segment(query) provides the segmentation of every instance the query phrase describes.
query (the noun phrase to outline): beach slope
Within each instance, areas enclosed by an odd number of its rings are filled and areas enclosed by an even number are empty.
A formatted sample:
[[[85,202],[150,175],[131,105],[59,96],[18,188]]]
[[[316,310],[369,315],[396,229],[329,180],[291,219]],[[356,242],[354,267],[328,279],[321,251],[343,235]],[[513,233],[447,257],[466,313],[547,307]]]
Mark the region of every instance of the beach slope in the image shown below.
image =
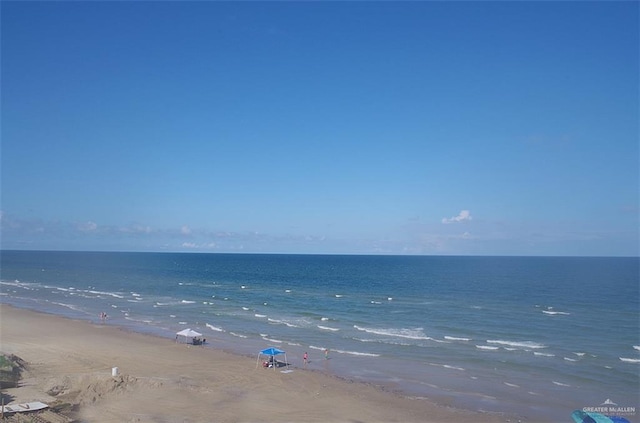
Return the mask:
[[[362,383],[357,383],[293,366],[292,372],[284,373],[256,367],[256,358],[237,355],[214,349],[179,344],[170,339],[131,332],[96,322],[79,321],[1,305],[0,310],[0,351],[21,357],[27,364],[20,387],[3,390],[3,397],[8,404],[32,401],[52,402],[58,400],[74,405],[76,419],[83,422],[437,422],[505,422],[507,417],[498,415],[468,412],[435,405],[424,399],[411,399]],[[118,367],[117,375],[113,376],[112,367]]]

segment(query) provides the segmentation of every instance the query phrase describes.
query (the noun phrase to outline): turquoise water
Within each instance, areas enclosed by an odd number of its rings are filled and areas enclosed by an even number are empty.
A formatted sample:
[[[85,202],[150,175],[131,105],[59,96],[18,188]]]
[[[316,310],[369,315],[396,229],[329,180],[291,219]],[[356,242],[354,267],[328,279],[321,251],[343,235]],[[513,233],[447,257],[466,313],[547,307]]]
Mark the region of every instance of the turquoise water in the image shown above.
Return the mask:
[[[414,397],[428,397],[460,408],[515,413],[530,421],[569,421],[573,409],[597,406],[609,399],[622,406],[640,408],[639,258],[462,257],[268,255],[136,253],[37,252],[2,251],[0,302],[71,317],[99,321],[99,312],[109,313],[108,324],[173,338],[178,330],[190,327],[202,333],[211,346],[250,355],[270,345],[285,350],[293,365],[301,365],[303,352],[309,352],[311,368],[352,379],[381,384]],[[323,349],[329,348],[329,361],[324,358]]]

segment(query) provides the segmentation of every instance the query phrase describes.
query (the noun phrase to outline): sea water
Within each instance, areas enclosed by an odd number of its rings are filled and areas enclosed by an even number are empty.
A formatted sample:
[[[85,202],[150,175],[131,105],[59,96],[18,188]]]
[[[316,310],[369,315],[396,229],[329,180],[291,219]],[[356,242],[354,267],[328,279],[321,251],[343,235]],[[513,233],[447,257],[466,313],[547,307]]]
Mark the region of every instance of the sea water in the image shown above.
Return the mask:
[[[638,413],[625,416],[631,421],[640,421],[640,389],[639,258],[372,256],[51,252],[1,251],[0,302],[17,306],[100,323],[100,312],[108,313],[107,324],[172,338],[179,330],[189,327],[202,333],[209,346],[256,357],[258,351],[271,345],[286,351],[291,364],[301,367],[303,352],[309,352],[309,368],[358,381],[374,383],[417,399],[425,398],[464,409],[513,413],[528,421],[569,421],[572,410],[599,406],[609,400]]]

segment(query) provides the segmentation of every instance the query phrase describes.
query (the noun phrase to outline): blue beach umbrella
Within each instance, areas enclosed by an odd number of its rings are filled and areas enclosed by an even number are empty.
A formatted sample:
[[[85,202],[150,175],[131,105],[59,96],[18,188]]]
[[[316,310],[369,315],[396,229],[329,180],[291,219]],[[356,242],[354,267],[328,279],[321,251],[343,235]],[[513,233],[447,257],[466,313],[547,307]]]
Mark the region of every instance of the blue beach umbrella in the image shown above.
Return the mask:
[[[260,351],[258,355],[258,358],[256,367],[258,367],[262,355],[263,355],[272,357],[269,361],[276,363],[275,358],[276,355],[284,354],[285,360],[285,365],[288,366],[288,364],[286,356],[286,352],[277,348],[273,347],[268,348]],[[276,366],[274,365],[273,367],[275,371]]]

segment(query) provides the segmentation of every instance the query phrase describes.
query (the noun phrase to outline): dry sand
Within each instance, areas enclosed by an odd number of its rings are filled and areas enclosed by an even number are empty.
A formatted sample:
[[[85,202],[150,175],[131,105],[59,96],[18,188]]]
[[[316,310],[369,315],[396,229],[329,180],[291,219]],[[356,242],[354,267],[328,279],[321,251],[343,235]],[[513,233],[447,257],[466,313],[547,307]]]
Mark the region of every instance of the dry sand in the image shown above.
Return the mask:
[[[169,339],[131,332],[104,324],[73,320],[2,305],[0,309],[0,351],[18,356],[29,364],[21,387],[3,390],[3,397],[11,403],[34,401],[51,402],[57,400],[77,405],[75,418],[83,422],[443,422],[509,422],[508,416],[468,412],[435,405],[424,399],[409,399],[371,385],[349,381],[293,366],[290,374],[256,367],[256,358],[232,354],[214,349],[179,344]],[[118,376],[111,376],[114,365],[120,370]]]

